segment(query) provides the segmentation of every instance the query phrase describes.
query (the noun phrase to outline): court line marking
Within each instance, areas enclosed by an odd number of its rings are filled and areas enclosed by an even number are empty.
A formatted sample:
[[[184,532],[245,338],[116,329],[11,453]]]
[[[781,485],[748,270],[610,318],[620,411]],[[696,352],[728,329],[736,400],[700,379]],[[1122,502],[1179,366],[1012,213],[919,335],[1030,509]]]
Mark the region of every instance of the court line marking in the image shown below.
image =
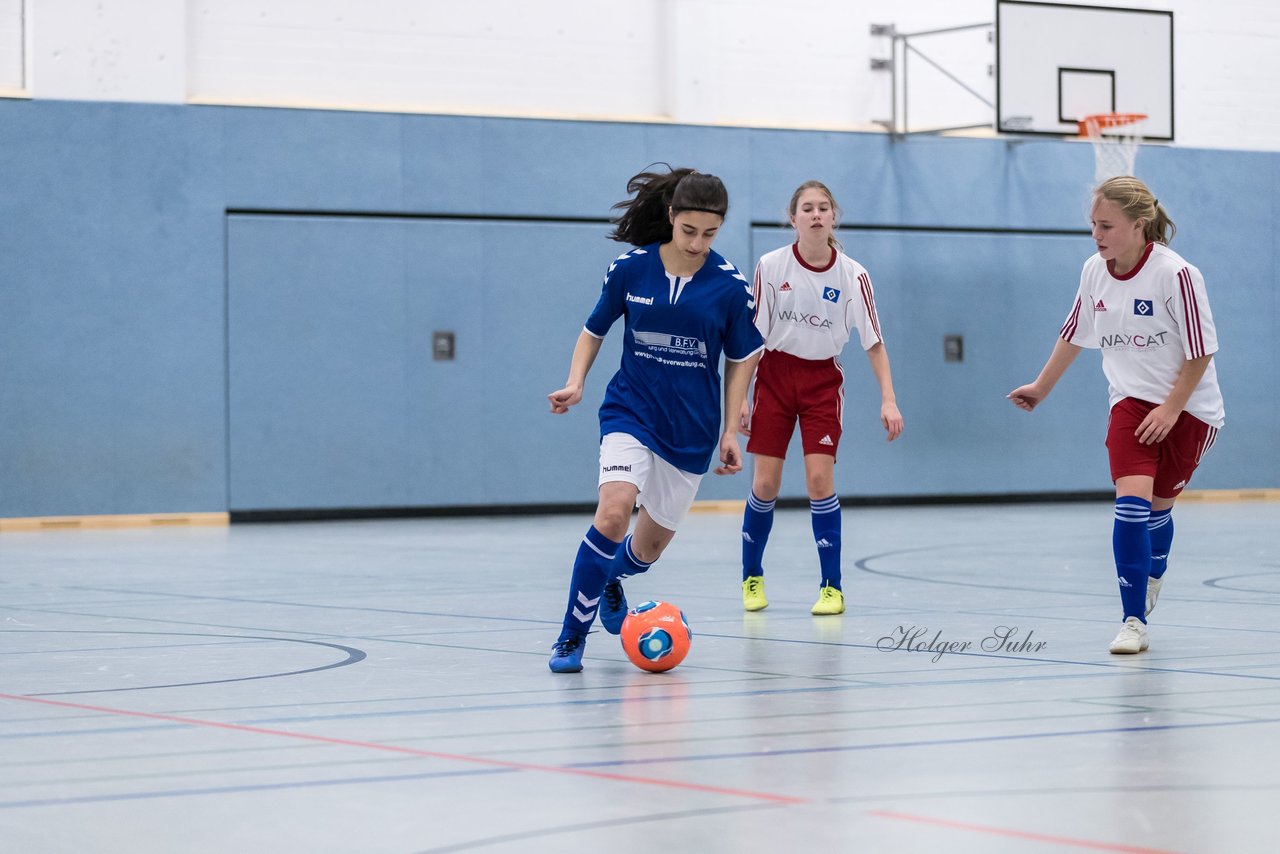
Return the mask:
[[[181,637],[205,637],[236,641],[268,641],[326,647],[345,653],[347,657],[336,662],[305,669],[201,681],[69,691],[44,692],[30,696],[58,696],[135,691],[181,687],[192,687],[269,679],[309,674],[352,665],[364,660],[368,656],[363,650],[336,643],[312,639],[206,633],[116,630],[17,629],[13,630],[3,630],[3,634],[80,634],[103,635],[135,635]],[[174,648],[157,646],[148,649],[159,650]],[[221,645],[209,644],[210,648]]]
[[[573,763],[571,767],[618,767],[678,763],[828,754],[878,750],[997,743],[1056,738],[1133,733],[1137,734],[1158,732],[1274,724],[1280,723],[1280,718],[1198,722],[1181,724],[1138,725],[1095,729],[1065,730],[923,740],[838,745],[808,748],[789,748],[728,753],[690,754],[675,756],[634,759],[600,760],[589,762]]]
[[[373,783],[390,783],[511,773],[516,769],[492,768],[396,775],[341,778],[200,788],[123,792],[111,794],[34,799],[23,801],[0,801],[0,809],[6,810],[147,800],[270,791],[285,791]]]
[[[931,825],[957,830],[963,830],[1024,840],[1089,849],[1098,851],[1121,852],[1128,854],[1175,854],[1170,850],[1095,841],[1062,836],[1024,831],[939,818],[897,812],[889,810],[875,810],[867,814],[871,816]]]
[[[808,804],[808,799],[779,794],[738,789],[674,780],[642,777],[570,767],[515,762],[472,756],[431,751],[396,745],[353,740],[187,717],[98,706],[0,692],[0,699],[128,717],[156,720],[199,727],[272,736],[414,756],[517,770],[543,772],[702,792],[784,804]]]
[[[645,814],[530,830],[496,836],[478,838],[419,851],[415,854],[442,854],[479,848],[485,848],[509,842],[523,843],[526,847],[530,839],[564,835],[634,825],[735,813],[763,809],[756,805],[748,805],[683,811],[677,812]]]

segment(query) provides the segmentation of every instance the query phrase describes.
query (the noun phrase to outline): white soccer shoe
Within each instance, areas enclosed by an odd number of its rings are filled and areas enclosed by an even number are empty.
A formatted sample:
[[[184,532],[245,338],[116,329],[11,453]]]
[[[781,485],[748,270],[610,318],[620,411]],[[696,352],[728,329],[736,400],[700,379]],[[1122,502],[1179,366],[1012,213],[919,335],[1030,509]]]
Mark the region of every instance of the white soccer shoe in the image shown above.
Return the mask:
[[[1136,617],[1127,617],[1120,631],[1110,645],[1109,649],[1112,654],[1135,654],[1148,650],[1149,644],[1147,626]]]
[[[1144,616],[1149,616],[1154,609],[1161,589],[1163,578],[1149,578],[1147,584]]]

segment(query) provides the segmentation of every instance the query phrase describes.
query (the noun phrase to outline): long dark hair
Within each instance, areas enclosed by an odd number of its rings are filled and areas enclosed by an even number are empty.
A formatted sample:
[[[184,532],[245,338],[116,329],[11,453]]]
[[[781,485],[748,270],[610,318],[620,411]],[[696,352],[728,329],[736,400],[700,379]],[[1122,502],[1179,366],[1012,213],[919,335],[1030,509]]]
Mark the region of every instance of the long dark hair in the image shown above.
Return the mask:
[[[637,246],[670,242],[673,229],[667,210],[677,214],[683,211],[701,211],[715,214],[723,218],[728,211],[728,193],[719,177],[687,168],[672,169],[667,163],[659,163],[670,171],[664,172],[641,172],[628,180],[627,193],[633,197],[612,206],[621,212],[612,220],[616,229],[608,236],[613,240]]]

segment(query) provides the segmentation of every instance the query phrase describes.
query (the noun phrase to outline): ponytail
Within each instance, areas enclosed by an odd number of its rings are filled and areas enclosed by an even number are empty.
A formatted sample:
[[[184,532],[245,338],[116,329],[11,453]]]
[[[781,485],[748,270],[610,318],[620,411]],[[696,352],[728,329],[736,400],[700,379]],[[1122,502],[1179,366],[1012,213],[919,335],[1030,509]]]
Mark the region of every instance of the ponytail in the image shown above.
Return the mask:
[[[612,221],[615,227],[609,238],[636,246],[670,242],[673,230],[669,211],[674,214],[691,210],[712,213],[722,218],[728,213],[728,193],[718,177],[687,168],[672,169],[667,163],[668,172],[642,172],[632,177],[627,183],[627,193],[633,197],[612,206],[621,211]]]
[[[1149,242],[1167,245],[1176,233],[1176,225],[1148,187],[1140,180],[1131,176],[1116,176],[1105,181],[1094,190],[1094,198],[1103,198],[1117,205],[1126,217],[1135,222],[1140,219],[1144,221],[1144,238]]]

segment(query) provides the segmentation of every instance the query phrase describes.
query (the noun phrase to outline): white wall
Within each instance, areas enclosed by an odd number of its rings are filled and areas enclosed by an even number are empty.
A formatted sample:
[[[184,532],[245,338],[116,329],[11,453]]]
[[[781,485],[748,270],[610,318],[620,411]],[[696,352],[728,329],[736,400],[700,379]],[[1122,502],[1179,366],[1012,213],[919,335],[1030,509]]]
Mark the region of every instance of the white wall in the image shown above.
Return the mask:
[[[429,0],[26,0],[30,74],[25,91],[37,98],[229,103],[402,111],[631,119],[696,123],[868,130],[890,115],[890,78],[869,68],[871,58],[889,55],[890,40],[869,35],[870,23],[892,23],[901,33],[993,21],[995,0],[788,0],[485,0],[468,4]],[[1174,11],[1177,145],[1280,150],[1280,3],[1270,0],[1125,0],[1119,6]],[[909,109],[914,127],[992,122],[993,111],[917,59],[912,59]],[[913,41],[981,94],[994,101],[993,46],[981,31]],[[0,93],[15,86],[14,31],[24,0],[0,0]]]
[[[27,22],[31,74],[26,90],[34,97],[55,99],[182,103],[186,98],[186,29],[184,4],[178,0],[27,0]]]
[[[25,85],[25,52],[24,45],[23,0],[0,0],[0,94],[18,94],[23,92]]]

